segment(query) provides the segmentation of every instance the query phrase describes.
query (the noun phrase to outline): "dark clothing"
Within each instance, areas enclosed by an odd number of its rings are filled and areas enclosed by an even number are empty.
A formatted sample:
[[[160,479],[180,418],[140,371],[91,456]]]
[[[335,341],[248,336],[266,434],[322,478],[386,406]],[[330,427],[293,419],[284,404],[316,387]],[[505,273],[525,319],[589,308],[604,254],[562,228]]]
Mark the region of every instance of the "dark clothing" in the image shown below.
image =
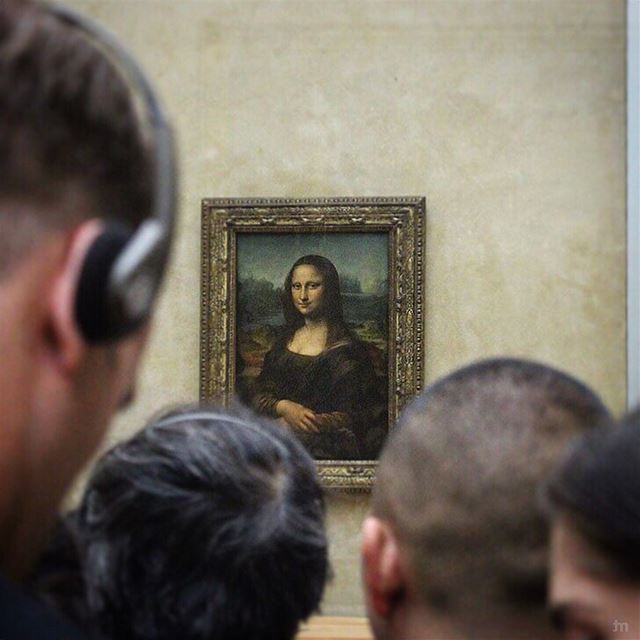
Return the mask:
[[[56,614],[48,610],[40,603],[30,597],[16,586],[7,581],[4,577],[0,576],[0,639],[5,640],[80,640],[85,636],[65,622]]]
[[[43,603],[59,612],[66,618],[72,621],[93,638],[98,637],[92,627],[94,626],[89,616],[86,591],[80,558],[82,545],[78,538],[78,511],[75,510],[60,518],[50,537],[49,544],[40,557],[30,578],[29,586]]]
[[[287,349],[287,341],[282,337],[266,355],[263,368],[256,382],[252,404],[259,413],[276,417],[275,406],[279,400],[287,399],[300,404],[312,410],[321,424],[319,433],[298,431],[297,435],[316,459],[367,459],[376,457],[385,435],[387,418],[386,407],[369,357],[363,345],[351,339],[344,340],[328,348],[317,356],[295,354]]]

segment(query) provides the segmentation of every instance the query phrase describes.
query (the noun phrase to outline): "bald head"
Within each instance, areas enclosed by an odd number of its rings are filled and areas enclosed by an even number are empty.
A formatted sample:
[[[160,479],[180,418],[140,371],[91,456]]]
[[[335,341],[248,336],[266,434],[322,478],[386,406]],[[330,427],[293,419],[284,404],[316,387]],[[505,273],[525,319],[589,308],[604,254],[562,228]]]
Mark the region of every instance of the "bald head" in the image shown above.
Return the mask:
[[[428,606],[448,611],[481,611],[489,603],[523,608],[544,603],[546,540],[546,524],[536,508],[536,485],[551,471],[568,439],[608,417],[608,411],[599,398],[578,380],[549,367],[521,360],[503,359],[480,362],[457,371],[428,388],[404,412],[381,457],[372,503],[374,516],[389,524],[407,555],[417,595]]]

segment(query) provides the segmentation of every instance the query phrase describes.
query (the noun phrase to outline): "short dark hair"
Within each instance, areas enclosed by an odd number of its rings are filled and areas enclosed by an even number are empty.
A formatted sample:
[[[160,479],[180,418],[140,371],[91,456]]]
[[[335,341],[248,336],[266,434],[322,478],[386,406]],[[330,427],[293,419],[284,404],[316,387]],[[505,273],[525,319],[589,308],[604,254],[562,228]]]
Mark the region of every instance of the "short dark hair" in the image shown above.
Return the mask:
[[[92,217],[110,218],[134,228],[150,213],[153,177],[148,144],[129,86],[117,66],[93,39],[79,28],[63,22],[44,4],[29,0],[2,0],[0,7],[0,203],[0,272],[26,252],[43,231],[66,228]]]
[[[392,431],[380,460],[373,496],[373,514],[391,523],[401,542],[406,545],[423,599],[432,605],[455,608],[482,606],[487,603],[511,605],[543,605],[545,596],[547,529],[543,515],[536,509],[536,486],[554,466],[569,438],[608,417],[608,410],[594,392],[573,378],[553,368],[533,362],[514,359],[494,359],[470,365],[438,381],[419,396],[402,414],[397,428]]]
[[[552,517],[562,514],[567,515],[580,534],[601,552],[607,560],[612,576],[640,584],[640,411],[636,410],[608,429],[602,429],[586,434],[571,445],[565,458],[545,487],[544,496]]]
[[[141,640],[248,640],[266,638],[290,640],[302,621],[318,608],[328,573],[327,544],[324,526],[325,506],[313,461],[291,434],[254,416],[215,409],[203,416],[201,408],[181,408],[156,420],[128,441],[116,446],[98,462],[78,511],[67,518],[80,553],[88,611],[85,622],[108,637]]]

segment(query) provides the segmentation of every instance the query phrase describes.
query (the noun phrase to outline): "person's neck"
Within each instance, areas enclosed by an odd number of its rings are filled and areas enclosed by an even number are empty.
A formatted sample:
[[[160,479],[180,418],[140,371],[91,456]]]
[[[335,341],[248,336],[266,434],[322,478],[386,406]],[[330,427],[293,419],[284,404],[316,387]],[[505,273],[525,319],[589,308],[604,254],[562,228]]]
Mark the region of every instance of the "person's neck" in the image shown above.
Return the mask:
[[[42,426],[40,436],[34,430],[36,406],[49,417],[54,409],[40,401],[38,391],[42,384],[43,360],[52,361],[48,347],[52,339],[50,335],[43,336],[47,322],[50,301],[49,292],[57,276],[57,268],[66,249],[67,241],[64,233],[56,233],[39,242],[38,248],[13,266],[12,271],[0,282],[0,314],[4,327],[0,334],[0,352],[3,358],[0,370],[0,511],[0,572],[17,582],[29,571],[31,562],[36,555],[65,488],[62,482],[68,478],[60,469],[64,466],[65,456],[45,458],[37,455],[37,444],[54,449],[60,447],[60,440],[52,430]]]
[[[512,640],[529,640],[534,637],[540,640],[550,640],[557,637],[555,632],[548,623],[544,607],[536,607],[519,612],[498,607],[488,599],[481,608],[472,606],[459,612],[460,615],[440,612],[432,608],[420,607],[398,607],[386,625],[386,632],[376,640],[471,640],[475,638],[508,638]]]
[[[3,319],[3,330],[0,334],[0,353],[4,354],[0,372],[0,430],[2,434],[0,441],[0,571],[7,577],[13,579],[18,578],[11,565],[25,506],[30,502],[28,490],[29,472],[27,461],[27,452],[30,440],[27,428],[29,420],[29,398],[36,373],[21,331],[29,322],[25,310],[29,302],[27,287],[12,287],[14,279],[0,288],[0,315]],[[16,277],[15,281],[22,285],[22,280]]]
[[[387,631],[380,640],[421,640],[430,639],[453,640],[464,640],[456,627],[447,616],[430,609],[428,610],[422,607],[404,605],[397,608],[387,624]]]
[[[57,506],[64,490],[60,477],[50,472],[55,466],[51,461],[37,462],[25,444],[33,440],[29,426],[23,424],[20,431],[24,439],[16,438],[11,442],[2,442],[0,458],[0,571],[6,577],[16,582],[22,581],[30,570],[34,559],[42,547],[55,516]]]
[[[11,566],[11,559],[16,533],[19,528],[23,486],[21,481],[20,466],[15,462],[21,459],[17,456],[13,459],[9,454],[7,446],[3,442],[2,453],[0,460],[0,572],[7,577],[13,579],[17,577]]]
[[[3,449],[0,461],[0,571],[4,577],[18,583],[23,577],[26,571],[26,565],[21,558],[25,550],[26,542],[22,535],[22,529],[25,507],[29,501],[27,497],[29,493],[28,480],[23,468],[24,460],[18,447],[14,448],[16,454],[13,458],[8,452],[7,443],[3,443]]]

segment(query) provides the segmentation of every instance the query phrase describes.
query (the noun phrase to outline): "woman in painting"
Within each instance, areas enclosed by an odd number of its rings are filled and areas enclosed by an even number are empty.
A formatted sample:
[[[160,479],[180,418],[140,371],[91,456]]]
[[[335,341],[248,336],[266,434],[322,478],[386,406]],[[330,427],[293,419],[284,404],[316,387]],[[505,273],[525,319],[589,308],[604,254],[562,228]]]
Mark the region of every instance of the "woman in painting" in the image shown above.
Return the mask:
[[[339,275],[330,260],[318,255],[305,255],[295,262],[285,280],[282,300],[285,324],[281,334],[265,357],[263,368],[257,380],[252,402],[258,412],[280,419],[299,436],[303,443],[317,459],[359,459],[376,457],[386,432],[386,407],[367,350],[347,326],[343,317]]]

